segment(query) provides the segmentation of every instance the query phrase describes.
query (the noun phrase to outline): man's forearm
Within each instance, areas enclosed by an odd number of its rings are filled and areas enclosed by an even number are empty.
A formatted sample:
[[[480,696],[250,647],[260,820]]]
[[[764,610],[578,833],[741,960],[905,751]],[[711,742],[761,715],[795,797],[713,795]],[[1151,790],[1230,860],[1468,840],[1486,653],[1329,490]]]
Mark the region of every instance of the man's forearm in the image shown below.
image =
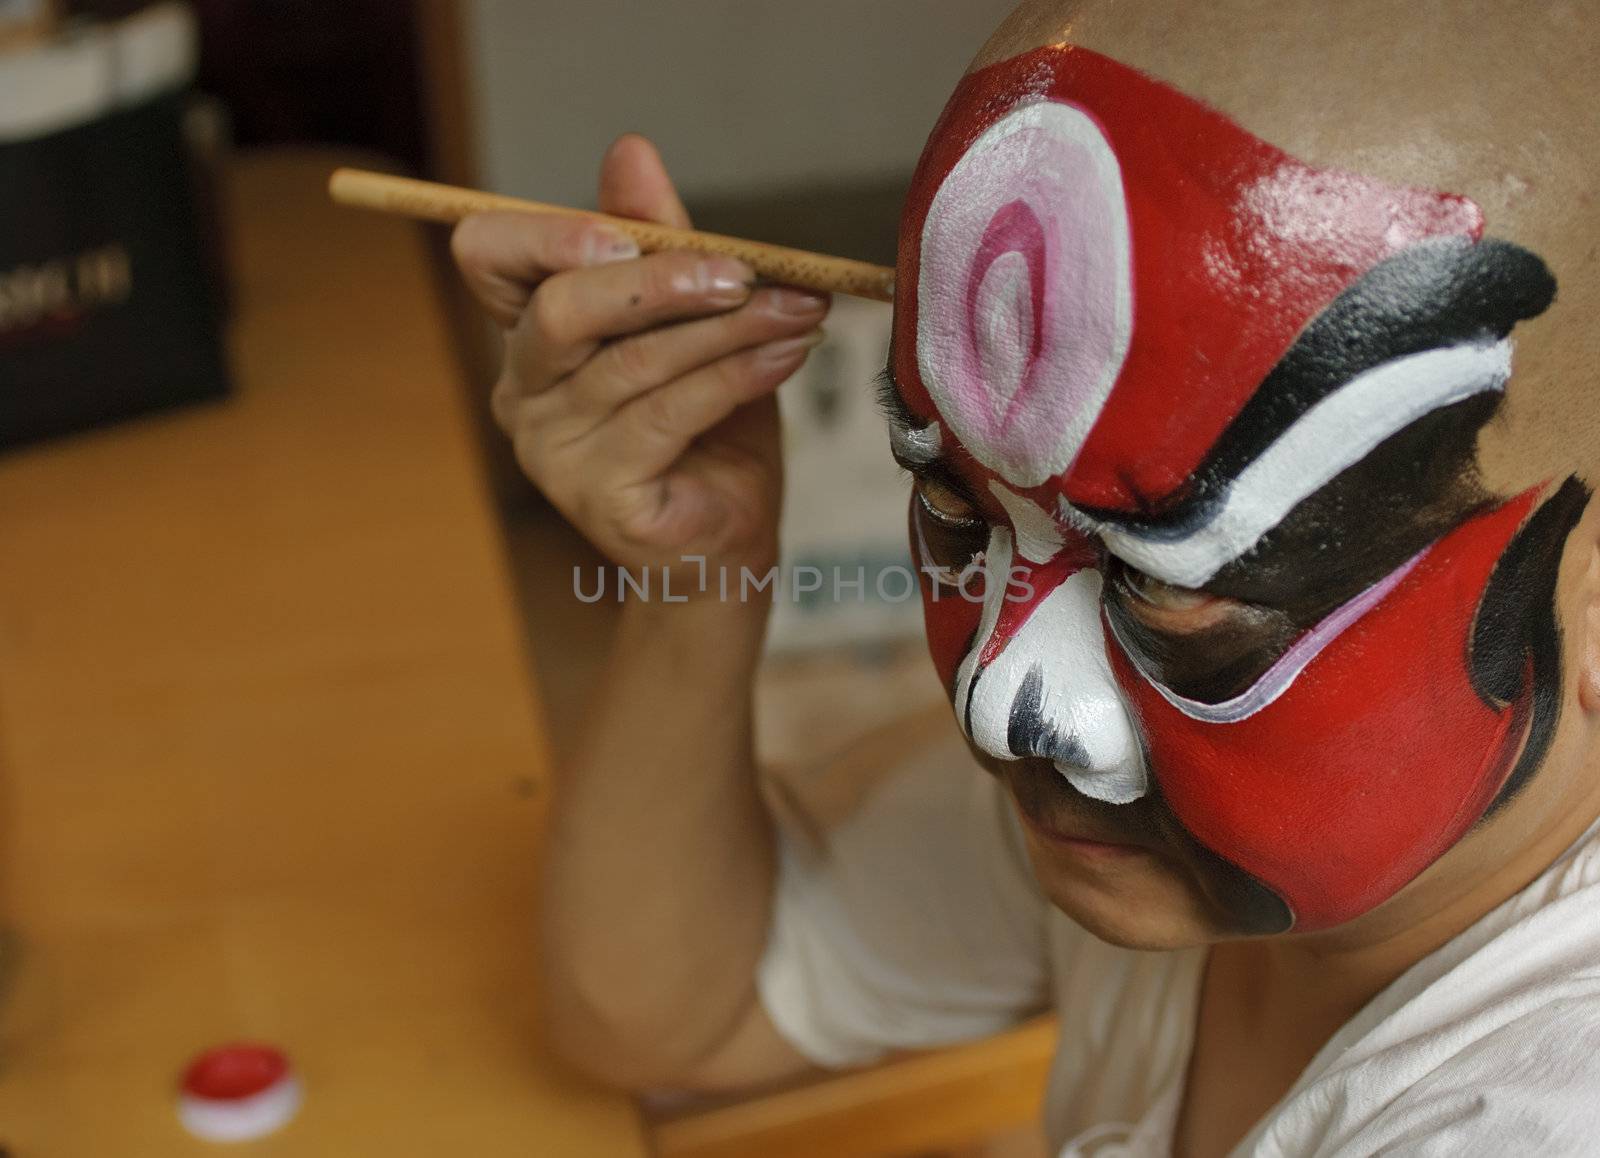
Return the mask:
[[[765,618],[760,607],[706,604],[629,604],[575,758],[561,771],[555,787],[543,875],[544,1022],[565,1054],[584,1067],[620,1083],[665,1083],[716,1047],[750,1005],[755,964],[764,943],[773,872],[771,824],[758,794],[753,767],[751,688]]]

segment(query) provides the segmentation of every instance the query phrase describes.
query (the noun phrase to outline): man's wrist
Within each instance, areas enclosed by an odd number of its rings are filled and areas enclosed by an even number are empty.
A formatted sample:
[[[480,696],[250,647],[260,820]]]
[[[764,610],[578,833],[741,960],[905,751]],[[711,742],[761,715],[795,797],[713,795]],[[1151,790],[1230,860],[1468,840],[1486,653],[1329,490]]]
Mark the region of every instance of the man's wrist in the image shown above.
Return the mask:
[[[619,627],[619,643],[663,643],[695,650],[713,650],[723,655],[747,650],[752,656],[759,654],[771,605],[770,591],[741,600],[736,592],[724,599],[714,585],[709,590],[685,592],[682,600],[624,598]]]

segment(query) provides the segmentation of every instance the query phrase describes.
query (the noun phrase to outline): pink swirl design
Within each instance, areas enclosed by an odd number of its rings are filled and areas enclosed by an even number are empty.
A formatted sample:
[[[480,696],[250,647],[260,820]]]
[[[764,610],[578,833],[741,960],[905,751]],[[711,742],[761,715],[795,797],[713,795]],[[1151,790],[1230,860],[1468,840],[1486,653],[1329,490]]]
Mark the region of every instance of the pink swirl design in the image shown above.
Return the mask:
[[[1045,101],[1016,109],[978,138],[941,185],[930,206],[921,241],[917,329],[919,370],[931,396],[955,436],[984,464],[1018,487],[1035,486],[1067,469],[1104,404],[1125,358],[1132,324],[1129,231],[1119,166],[1094,120],[1073,105]]]

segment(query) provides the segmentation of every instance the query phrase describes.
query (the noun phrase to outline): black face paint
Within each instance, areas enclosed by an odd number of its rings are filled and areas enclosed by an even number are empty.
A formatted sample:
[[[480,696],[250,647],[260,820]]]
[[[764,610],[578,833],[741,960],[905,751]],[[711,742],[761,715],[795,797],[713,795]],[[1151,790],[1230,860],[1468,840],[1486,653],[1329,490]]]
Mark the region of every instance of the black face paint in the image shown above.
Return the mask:
[[[1011,751],[1020,755],[1044,758],[1061,764],[1083,766],[1088,763],[1088,754],[1075,736],[1061,734],[1043,719],[1040,711],[1043,687],[1043,673],[1041,668],[1035,667],[1026,674],[1018,691],[1009,720],[1008,741]]]
[[[1045,761],[1030,760],[999,764],[982,752],[974,751],[981,765],[1006,784],[1021,811],[1037,823],[1049,828],[1052,819],[1064,813],[1094,826],[1096,832],[1125,835],[1126,843],[1147,846],[1152,840],[1162,848],[1161,854],[1183,865],[1199,890],[1223,916],[1222,924],[1237,935],[1262,935],[1285,932],[1293,925],[1293,914],[1285,902],[1268,886],[1196,841],[1180,822],[1157,790],[1130,804],[1112,806],[1081,794]]]
[[[1106,585],[1105,608],[1114,625],[1119,642],[1139,658],[1141,670],[1180,696],[1203,703],[1219,703],[1247,689],[1278,659],[1306,627],[1280,610],[1261,606],[1241,605],[1218,624],[1198,631],[1182,633],[1163,631],[1142,620],[1131,605],[1135,597],[1125,593],[1120,583],[1114,580]]]
[[[1493,572],[1479,606],[1470,645],[1469,674],[1474,687],[1489,705],[1501,708],[1521,702],[1527,703],[1528,731],[1523,750],[1485,817],[1491,816],[1518,793],[1544,759],[1559,721],[1562,698],[1561,633],[1554,601],[1566,540],[1583,516],[1592,492],[1575,477],[1569,477],[1520,529]]]

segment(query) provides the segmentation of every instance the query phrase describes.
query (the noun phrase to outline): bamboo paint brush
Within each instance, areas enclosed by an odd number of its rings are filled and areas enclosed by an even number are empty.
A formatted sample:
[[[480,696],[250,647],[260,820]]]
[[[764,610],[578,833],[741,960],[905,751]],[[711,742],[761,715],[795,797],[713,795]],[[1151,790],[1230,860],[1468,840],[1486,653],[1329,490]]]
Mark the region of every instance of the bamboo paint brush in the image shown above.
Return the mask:
[[[731,256],[747,263],[758,275],[770,281],[816,291],[841,293],[882,301],[893,301],[894,268],[717,234],[679,228],[441,184],[351,168],[339,168],[329,178],[329,194],[335,203],[452,224],[471,214],[489,211],[540,213],[582,217],[605,223],[630,236],[643,251],[688,250]]]

